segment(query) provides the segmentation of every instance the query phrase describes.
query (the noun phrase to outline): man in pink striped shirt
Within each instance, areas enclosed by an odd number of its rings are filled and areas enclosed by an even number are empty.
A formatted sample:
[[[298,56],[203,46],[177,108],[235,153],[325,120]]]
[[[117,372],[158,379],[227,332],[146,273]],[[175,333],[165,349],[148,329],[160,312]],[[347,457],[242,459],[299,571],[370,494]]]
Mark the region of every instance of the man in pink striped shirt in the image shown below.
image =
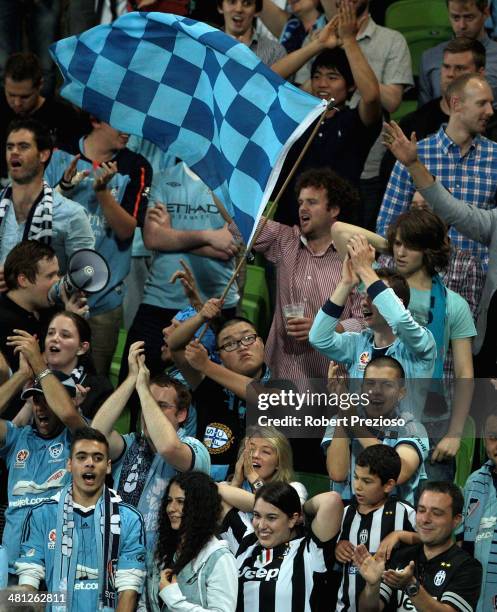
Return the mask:
[[[327,377],[329,360],[311,347],[307,338],[315,315],[334,290],[341,277],[342,262],[332,243],[331,228],[336,219],[343,220],[348,217],[357,203],[357,196],[348,183],[329,169],[311,169],[301,174],[296,185],[296,195],[299,205],[299,226],[291,227],[269,220],[254,245],[254,250],[264,254],[265,258],[275,265],[277,271],[275,312],[266,346],[265,360],[271,370],[273,378],[300,379]],[[359,294],[353,292],[346,304],[340,326],[341,331],[359,331],[363,325]],[[303,317],[289,320],[286,324],[282,309],[284,305],[303,301],[305,305]]]

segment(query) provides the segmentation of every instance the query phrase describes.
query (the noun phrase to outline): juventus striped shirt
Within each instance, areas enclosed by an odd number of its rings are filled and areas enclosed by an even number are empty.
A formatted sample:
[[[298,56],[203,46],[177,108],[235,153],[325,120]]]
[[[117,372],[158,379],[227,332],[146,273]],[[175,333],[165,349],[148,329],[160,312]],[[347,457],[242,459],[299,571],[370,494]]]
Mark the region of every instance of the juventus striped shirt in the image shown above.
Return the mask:
[[[356,499],[346,507],[342,521],[341,531],[338,540],[348,541],[355,547],[361,544],[365,545],[371,554],[375,554],[382,540],[393,531],[415,531],[415,510],[408,504],[392,496],[388,498],[383,506],[366,514],[362,514],[358,511]],[[343,565],[342,579],[337,602],[337,612],[350,612],[358,610],[358,599],[365,585],[364,581],[355,565],[351,562]]]
[[[310,602],[314,584],[314,573],[324,573],[327,569],[327,563],[331,564],[335,539],[323,544],[311,533],[282,544],[274,548],[266,549],[259,544],[255,533],[247,533],[251,528],[241,521],[237,511],[232,509],[225,518],[222,529],[231,529],[231,533],[237,538],[241,537],[236,555],[239,579],[239,590],[237,606],[237,612],[311,612]],[[233,540],[222,533],[223,539]]]

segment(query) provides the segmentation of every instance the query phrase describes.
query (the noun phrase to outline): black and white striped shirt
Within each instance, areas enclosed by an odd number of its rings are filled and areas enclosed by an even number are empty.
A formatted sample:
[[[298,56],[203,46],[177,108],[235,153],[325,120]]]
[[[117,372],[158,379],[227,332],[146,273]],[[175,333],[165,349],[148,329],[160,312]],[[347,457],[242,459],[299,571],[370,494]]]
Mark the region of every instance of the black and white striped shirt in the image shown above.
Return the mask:
[[[223,524],[223,531],[229,529],[231,533],[240,543],[236,555],[239,578],[239,588],[237,612],[311,612],[310,600],[314,585],[314,574],[327,571],[327,563],[331,563],[335,539],[323,544],[311,533],[275,547],[267,549],[259,544],[255,533],[249,533],[250,528],[242,522],[237,512],[233,508],[227,515]]]
[[[382,540],[393,531],[415,531],[415,510],[408,504],[392,496],[388,498],[383,506],[366,514],[359,514],[356,500],[346,507],[342,521],[341,531],[338,540],[350,541],[354,548],[360,544],[365,545],[371,554],[376,553]],[[336,608],[337,612],[351,612],[358,610],[358,599],[365,585],[364,581],[355,565],[351,562],[343,565],[343,573]]]

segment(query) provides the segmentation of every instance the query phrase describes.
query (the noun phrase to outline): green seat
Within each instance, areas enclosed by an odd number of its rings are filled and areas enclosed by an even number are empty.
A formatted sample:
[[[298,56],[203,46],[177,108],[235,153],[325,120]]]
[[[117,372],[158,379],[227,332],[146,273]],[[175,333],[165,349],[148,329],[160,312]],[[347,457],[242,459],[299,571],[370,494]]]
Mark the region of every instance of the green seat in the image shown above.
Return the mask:
[[[431,28],[432,29],[450,29],[449,39],[452,35],[448,12],[445,0],[400,0],[388,6],[385,16],[385,26],[399,31],[403,34],[410,30]]]
[[[421,59],[423,53],[427,50],[443,42],[450,40],[453,36],[452,27],[430,28],[428,25],[423,28],[408,30],[402,32],[407,42],[411,56],[412,66],[414,76],[419,76]]]
[[[120,368],[127,337],[127,330],[122,327],[119,331],[118,342],[112,360],[109,376],[109,378],[115,389],[117,387]]]
[[[253,322],[261,336],[266,337],[271,321],[271,313],[269,295],[267,284],[265,276],[265,271],[263,267],[250,264],[246,266],[246,275],[242,305],[242,312],[247,311],[251,316],[244,315]]]
[[[416,110],[417,106],[417,102],[414,100],[403,100],[398,109],[391,115],[391,119],[392,119],[398,122],[405,116],[410,113]]]
[[[244,297],[241,302],[242,308],[242,316],[246,318],[252,322],[256,328],[258,328],[259,320],[259,306],[257,302],[247,297]]]
[[[454,480],[459,487],[463,488],[472,469],[473,456],[475,448],[475,424],[472,417],[468,416],[466,420],[459,450],[456,456],[456,472]]]
[[[330,490],[330,480],[328,476],[323,474],[304,472],[296,472],[295,475],[296,480],[302,483],[306,487],[308,494],[308,499],[320,493],[329,492]]]

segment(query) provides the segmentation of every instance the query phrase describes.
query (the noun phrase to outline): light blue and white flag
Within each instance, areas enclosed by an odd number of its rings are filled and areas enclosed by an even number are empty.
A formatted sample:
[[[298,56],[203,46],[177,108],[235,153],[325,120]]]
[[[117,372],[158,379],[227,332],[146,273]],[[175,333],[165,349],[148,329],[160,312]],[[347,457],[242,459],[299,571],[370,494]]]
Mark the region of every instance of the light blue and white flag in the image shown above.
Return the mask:
[[[324,109],[325,103],[289,84],[266,66],[243,44],[206,24],[172,14],[132,12],[120,17],[110,25],[103,25],[55,43],[50,49],[65,79],[61,92],[64,97],[117,129],[144,137],[169,153],[182,159],[214,192],[232,215],[247,243],[271,194],[286,154],[292,144]]]

